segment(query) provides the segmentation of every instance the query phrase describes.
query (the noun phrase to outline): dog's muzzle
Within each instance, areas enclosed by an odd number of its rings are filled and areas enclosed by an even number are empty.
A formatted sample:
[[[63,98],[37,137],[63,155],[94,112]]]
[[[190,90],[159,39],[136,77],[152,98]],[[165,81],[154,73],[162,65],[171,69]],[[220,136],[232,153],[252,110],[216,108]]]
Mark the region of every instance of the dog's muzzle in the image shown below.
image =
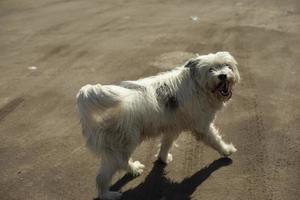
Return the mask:
[[[228,80],[221,80],[219,84],[218,83],[216,87],[213,91],[213,93],[217,93],[217,95],[221,97],[225,100],[229,100],[230,99],[232,95],[231,84]]]

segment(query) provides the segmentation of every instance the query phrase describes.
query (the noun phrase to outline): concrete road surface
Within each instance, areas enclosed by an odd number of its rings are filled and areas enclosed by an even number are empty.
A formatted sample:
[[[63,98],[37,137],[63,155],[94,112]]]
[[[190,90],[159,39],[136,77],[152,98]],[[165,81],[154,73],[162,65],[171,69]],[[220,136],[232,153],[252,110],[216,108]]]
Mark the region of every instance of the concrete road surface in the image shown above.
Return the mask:
[[[210,1],[182,0],[114,1],[92,0],[0,0],[0,200],[92,200],[95,196],[95,176],[100,161],[86,149],[81,133],[75,106],[75,94],[82,85],[89,83],[113,83],[127,79],[134,79],[155,74],[181,64],[195,53],[205,54],[222,50],[228,50],[238,59],[242,82],[236,89],[231,102],[218,116],[217,123],[224,135],[226,141],[234,143],[238,150],[230,159],[221,159],[217,153],[201,143],[197,143],[190,135],[184,134],[177,141],[178,146],[172,149],[174,160],[167,167],[155,162],[158,140],[145,141],[135,152],[134,157],[146,165],[143,175],[133,180],[122,172],[115,176],[113,189],[124,192],[124,199],[145,200],[193,199],[200,200],[300,200],[300,30],[300,0],[254,0]]]

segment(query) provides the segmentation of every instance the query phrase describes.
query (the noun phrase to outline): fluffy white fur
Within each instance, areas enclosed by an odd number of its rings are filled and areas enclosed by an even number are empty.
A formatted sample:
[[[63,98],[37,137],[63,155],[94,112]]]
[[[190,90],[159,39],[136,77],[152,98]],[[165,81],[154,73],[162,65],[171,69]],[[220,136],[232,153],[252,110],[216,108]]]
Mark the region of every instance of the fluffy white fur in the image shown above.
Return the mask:
[[[182,131],[190,131],[197,140],[201,140],[224,156],[228,156],[237,150],[234,146],[223,141],[213,123],[217,111],[222,108],[231,97],[232,88],[240,79],[236,61],[228,52],[220,52],[213,54],[193,57],[182,66],[154,76],[134,81],[124,81],[117,85],[87,85],[81,88],[77,95],[77,103],[82,126],[83,134],[86,139],[88,147],[103,159],[96,180],[100,199],[117,199],[121,197],[121,193],[108,190],[112,177],[117,170],[124,169],[135,175],[142,173],[144,165],[137,161],[133,162],[130,157],[137,146],[146,138],[161,136],[161,146],[158,155],[159,159],[166,163],[172,161],[172,155],[168,152],[174,141]]]

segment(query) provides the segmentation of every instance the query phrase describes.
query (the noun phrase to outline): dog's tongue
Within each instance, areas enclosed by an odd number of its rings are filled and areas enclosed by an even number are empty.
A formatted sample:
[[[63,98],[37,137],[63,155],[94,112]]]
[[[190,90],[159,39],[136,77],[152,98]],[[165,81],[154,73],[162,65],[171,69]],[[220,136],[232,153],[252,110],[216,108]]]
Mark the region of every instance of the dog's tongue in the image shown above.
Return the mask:
[[[226,80],[225,83],[223,85],[222,89],[224,92],[228,92],[228,82]]]
[[[217,85],[217,90],[222,91],[226,90],[227,89],[227,85],[228,85],[226,81],[219,83],[218,87]]]
[[[232,93],[229,89],[229,85],[228,81],[223,81],[225,82],[221,82],[218,87],[218,90],[222,96],[229,98],[231,98]]]

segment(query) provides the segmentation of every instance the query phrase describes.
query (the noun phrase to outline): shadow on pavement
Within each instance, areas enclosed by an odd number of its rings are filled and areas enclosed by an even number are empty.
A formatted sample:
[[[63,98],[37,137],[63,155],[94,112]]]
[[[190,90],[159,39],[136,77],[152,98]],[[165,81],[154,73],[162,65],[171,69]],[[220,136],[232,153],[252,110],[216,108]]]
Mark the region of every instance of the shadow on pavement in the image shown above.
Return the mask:
[[[174,182],[166,177],[164,169],[165,169],[166,165],[159,161],[154,162],[153,168],[149,174],[146,178],[145,181],[134,188],[124,192],[122,196],[122,200],[184,200],[188,200],[192,198],[190,197],[199,185],[203,182],[216,170],[224,166],[230,165],[233,161],[229,158],[221,158],[216,160],[206,167],[200,170],[191,176],[184,179],[180,182]],[[111,187],[111,190],[118,191],[128,182],[134,178],[127,174],[126,174]]]

